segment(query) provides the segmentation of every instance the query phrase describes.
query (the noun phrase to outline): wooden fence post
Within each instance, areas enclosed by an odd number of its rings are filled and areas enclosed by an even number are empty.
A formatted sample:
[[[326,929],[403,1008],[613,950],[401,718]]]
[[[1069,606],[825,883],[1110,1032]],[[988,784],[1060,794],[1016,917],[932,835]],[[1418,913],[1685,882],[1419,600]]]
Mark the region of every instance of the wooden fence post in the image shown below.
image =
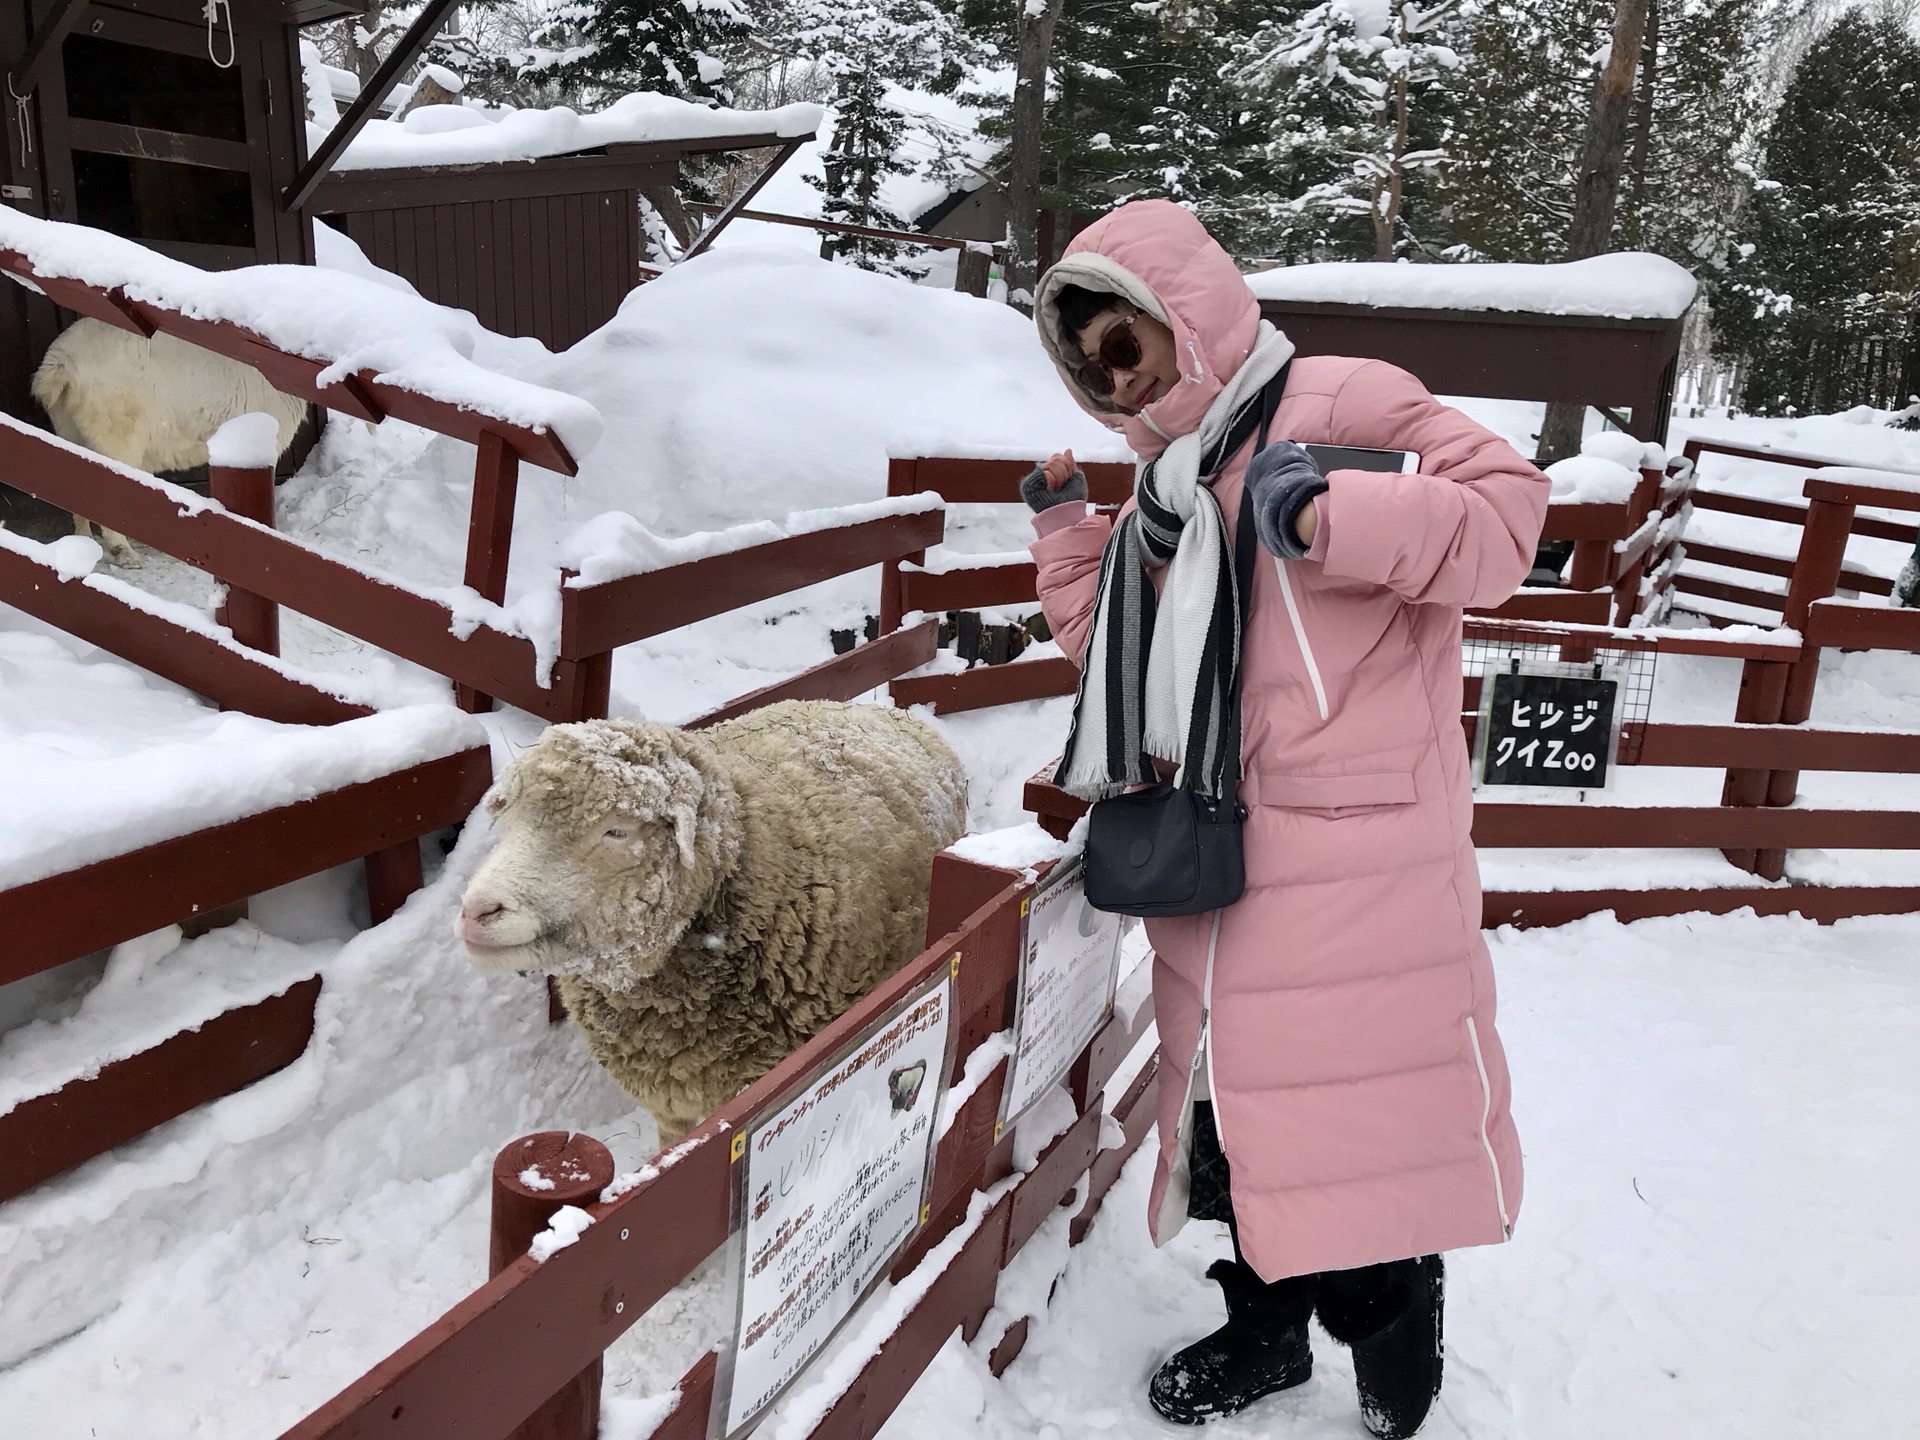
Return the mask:
[[[497,1274],[520,1258],[561,1207],[592,1204],[614,1177],[614,1160],[605,1146],[589,1135],[551,1130],[521,1137],[500,1150],[493,1167],[489,1275]],[[598,1440],[603,1360],[598,1358],[510,1433],[507,1440]]]
[[[274,528],[274,466],[270,459],[267,465],[242,467],[209,464],[209,494],[231,513]],[[269,654],[279,654],[279,606],[259,595],[228,584],[225,599],[216,612],[216,621],[229,627],[238,642]]]
[[[1833,596],[1838,586],[1856,506],[1831,500],[1811,498],[1783,609],[1782,626],[1802,633],[1803,641],[1799,659],[1788,668],[1777,723],[1802,724],[1810,717],[1822,651],[1803,642],[1812,603]],[[1790,806],[1797,796],[1799,770],[1775,770],[1769,777],[1763,802],[1769,806]],[[1770,880],[1784,876],[1784,850],[1757,851],[1757,873]]]
[[[517,488],[519,457],[501,434],[489,429],[479,436],[469,521],[469,531],[464,576],[464,583],[487,599],[500,604],[505,598]],[[461,708],[475,714],[492,709],[493,699],[469,685],[456,685],[456,699]]]

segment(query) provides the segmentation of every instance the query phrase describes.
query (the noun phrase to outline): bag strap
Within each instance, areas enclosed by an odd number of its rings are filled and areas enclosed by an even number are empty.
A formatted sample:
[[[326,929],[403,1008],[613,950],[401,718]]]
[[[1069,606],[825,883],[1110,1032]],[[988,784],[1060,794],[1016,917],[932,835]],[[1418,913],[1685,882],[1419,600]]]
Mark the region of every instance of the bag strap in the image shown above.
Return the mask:
[[[1234,562],[1239,618],[1240,654],[1230,692],[1222,747],[1225,768],[1220,791],[1223,801],[1238,809],[1238,786],[1242,777],[1242,690],[1246,659],[1246,643],[1257,546],[1257,535],[1250,487],[1243,484],[1236,531]],[[1291,364],[1290,359],[1262,390],[1255,454],[1267,446],[1269,433],[1287,382]]]

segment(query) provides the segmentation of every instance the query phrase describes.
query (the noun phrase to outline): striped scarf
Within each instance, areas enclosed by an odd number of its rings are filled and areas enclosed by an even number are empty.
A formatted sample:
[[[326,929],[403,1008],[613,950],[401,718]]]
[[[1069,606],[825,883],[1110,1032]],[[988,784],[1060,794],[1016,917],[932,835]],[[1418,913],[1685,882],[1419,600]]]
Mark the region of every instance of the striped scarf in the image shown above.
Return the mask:
[[[1157,779],[1154,757],[1182,765],[1181,783],[1209,797],[1221,795],[1230,758],[1224,745],[1241,654],[1241,610],[1222,512],[1210,483],[1262,425],[1263,400],[1272,381],[1274,403],[1283,387],[1294,345],[1270,323],[1262,322],[1256,347],[1209,409],[1196,430],[1172,441],[1161,455],[1137,471],[1134,510],[1117,523],[1105,549],[1069,738],[1053,780],[1068,792],[1093,801]],[[1166,566],[1164,593],[1157,596],[1148,569]]]

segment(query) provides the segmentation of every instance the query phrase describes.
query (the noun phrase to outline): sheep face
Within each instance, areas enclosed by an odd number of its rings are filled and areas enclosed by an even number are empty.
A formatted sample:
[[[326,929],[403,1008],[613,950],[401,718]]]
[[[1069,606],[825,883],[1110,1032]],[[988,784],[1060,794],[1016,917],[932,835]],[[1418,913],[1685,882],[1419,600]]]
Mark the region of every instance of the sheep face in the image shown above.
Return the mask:
[[[664,726],[597,721],[553,727],[507,769],[488,804],[500,833],[499,844],[467,888],[456,929],[477,969],[493,973],[534,971],[581,976],[616,990],[653,976],[711,897],[736,856],[733,789],[707,765],[706,742]]]

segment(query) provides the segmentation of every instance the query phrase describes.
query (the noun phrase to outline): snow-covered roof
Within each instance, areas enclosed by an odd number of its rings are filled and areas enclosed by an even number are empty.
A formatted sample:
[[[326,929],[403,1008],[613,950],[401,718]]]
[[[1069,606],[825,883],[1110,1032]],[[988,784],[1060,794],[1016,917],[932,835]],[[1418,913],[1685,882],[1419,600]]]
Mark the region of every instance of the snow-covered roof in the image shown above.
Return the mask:
[[[322,379],[370,370],[383,382],[528,429],[554,431],[577,461],[592,450],[602,431],[601,413],[584,399],[488,369],[470,359],[484,332],[473,316],[341,271],[298,265],[262,265],[211,273],[151,251],[130,240],[81,225],[43,220],[0,206],[0,246],[24,255],[39,275],[81,280],[100,288],[120,288],[133,300],[164,306],[197,319],[229,321],[253,331],[286,352],[330,364]]]
[[[650,92],[626,95],[602,111],[585,115],[565,107],[546,109],[484,109],[467,105],[434,105],[415,110],[403,120],[370,120],[336,162],[335,171],[454,165],[539,159],[618,144],[664,141],[740,138],[771,134],[787,140],[816,134],[824,111],[816,104],[792,104],[763,112],[707,107]],[[325,128],[309,125],[310,151],[324,138]]]
[[[1697,282],[1686,269],[1659,255],[1627,251],[1563,264],[1470,263],[1436,264],[1333,262],[1275,268],[1249,276],[1249,285],[1260,299],[1357,304],[1385,308],[1453,309],[1620,318],[1676,318],[1684,314],[1697,293]]]

